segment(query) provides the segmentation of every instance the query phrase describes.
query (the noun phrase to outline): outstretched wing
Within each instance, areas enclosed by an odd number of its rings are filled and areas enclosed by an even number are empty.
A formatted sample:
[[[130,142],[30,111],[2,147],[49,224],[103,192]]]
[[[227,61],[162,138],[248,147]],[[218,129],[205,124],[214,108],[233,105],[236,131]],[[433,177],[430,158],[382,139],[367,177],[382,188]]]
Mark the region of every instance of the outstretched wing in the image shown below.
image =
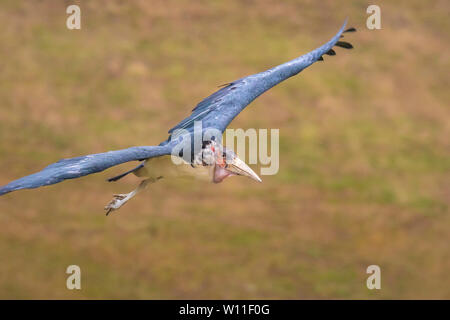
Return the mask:
[[[77,157],[68,159],[63,159],[46,167],[41,171],[11,182],[0,188],[0,195],[2,195],[16,190],[23,189],[37,188],[41,186],[55,184],[67,179],[71,179],[81,177],[90,174],[99,172],[116,165],[127,162],[137,160],[143,160],[149,158],[170,154],[171,150],[170,144],[162,146],[149,146],[133,147],[126,149]]]
[[[214,128],[223,132],[231,121],[249,104],[260,95],[277,84],[295,75],[318,60],[323,60],[323,54],[336,55],[333,46],[337,46],[348,49],[353,48],[350,43],[339,41],[342,33],[356,31],[353,27],[344,31],[346,25],[346,21],[337,34],[328,42],[322,46],[308,53],[293,60],[275,67],[266,71],[237,80],[230,83],[202,101],[194,108],[191,115],[169,130],[169,134],[173,135],[175,130],[180,129],[192,129],[195,121],[202,121],[202,128]]]
[[[195,121],[201,121],[203,129],[212,128],[224,131],[230,122],[249,104],[260,95],[272,87],[290,77],[295,75],[316,61],[321,60],[324,54],[335,55],[335,51],[331,48],[336,45],[348,49],[353,48],[350,44],[339,40],[343,32],[355,31],[354,27],[344,31],[346,22],[337,33],[328,43],[310,52],[291,61],[278,66],[264,72],[249,76],[230,83],[202,101],[194,108],[192,114],[169,131],[171,135],[168,140],[157,146],[137,147],[61,160],[49,166],[37,173],[16,180],[0,188],[0,196],[7,193],[20,189],[35,188],[60,182],[67,179],[71,179],[102,171],[110,167],[133,160],[142,160],[171,153],[173,145],[170,141],[174,142],[174,130],[179,129],[192,130]]]

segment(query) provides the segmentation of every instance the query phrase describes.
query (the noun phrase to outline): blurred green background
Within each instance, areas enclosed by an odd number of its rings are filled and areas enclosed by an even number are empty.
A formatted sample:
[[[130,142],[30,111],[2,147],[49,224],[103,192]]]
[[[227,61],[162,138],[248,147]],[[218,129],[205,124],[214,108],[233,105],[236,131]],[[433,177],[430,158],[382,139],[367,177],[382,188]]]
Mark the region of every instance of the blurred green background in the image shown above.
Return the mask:
[[[0,185],[38,170],[61,158],[125,148],[134,145],[154,145],[167,138],[167,130],[187,115],[197,102],[217,89],[218,85],[258,72],[307,52],[329,40],[347,16],[358,32],[345,37],[356,46],[352,52],[337,48],[337,56],[329,57],[260,97],[230,125],[234,128],[280,128],[280,171],[276,176],[264,176],[262,185],[247,179],[232,178],[219,185],[179,181],[160,182],[107,218],[102,209],[114,193],[130,192],[139,180],[132,175],[112,185],[104,179],[134,166],[129,163],[99,174],[40,189],[17,192],[0,197],[0,298],[281,298],[292,299],[317,298],[450,298],[449,206],[450,195],[449,1],[381,1],[382,31],[365,28],[367,1],[209,1],[25,1],[1,0],[0,9]],[[383,289],[371,291],[366,288],[366,268],[373,263],[381,267]],[[65,269],[75,263],[82,270],[82,290],[67,291]],[[82,30],[66,29],[66,6],[80,3]]]

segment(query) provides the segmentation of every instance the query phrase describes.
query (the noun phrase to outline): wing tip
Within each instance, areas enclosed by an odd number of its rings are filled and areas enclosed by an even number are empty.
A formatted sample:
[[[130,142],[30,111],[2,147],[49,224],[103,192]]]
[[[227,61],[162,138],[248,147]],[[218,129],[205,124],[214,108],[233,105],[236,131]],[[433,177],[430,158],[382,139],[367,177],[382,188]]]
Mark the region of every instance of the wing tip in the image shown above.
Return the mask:
[[[356,28],[352,27],[350,27],[346,29],[345,28],[347,24],[348,18],[347,18],[341,28],[337,35],[337,39],[343,38],[344,37],[343,33],[350,33],[355,32],[358,30]],[[333,47],[338,47],[346,49],[352,49],[355,47],[349,42],[345,41],[337,40]],[[317,59],[319,61],[324,61],[323,56],[324,54],[332,56],[336,55],[336,51],[331,48]]]
[[[6,184],[8,185],[5,185],[1,187],[0,188],[0,196],[2,196],[9,193],[22,188],[19,188],[21,187],[15,188],[10,186],[10,184]]]

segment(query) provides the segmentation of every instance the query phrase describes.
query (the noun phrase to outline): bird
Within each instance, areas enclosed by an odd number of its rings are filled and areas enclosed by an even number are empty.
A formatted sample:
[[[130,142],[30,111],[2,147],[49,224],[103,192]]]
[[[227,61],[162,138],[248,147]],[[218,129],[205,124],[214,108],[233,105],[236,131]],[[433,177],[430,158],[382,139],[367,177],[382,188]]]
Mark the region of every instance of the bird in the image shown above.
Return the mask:
[[[58,183],[68,179],[72,179],[100,172],[114,166],[133,161],[138,161],[139,165],[117,176],[107,179],[111,182],[117,181],[131,173],[142,178],[137,188],[128,193],[113,195],[113,199],[105,206],[106,215],[120,208],[149,185],[159,180],[182,176],[192,176],[218,183],[231,176],[244,176],[261,183],[261,178],[231,150],[222,145],[221,136],[233,119],[261,94],[285,80],[294,76],[317,61],[324,61],[323,55],[335,56],[337,52],[332,48],[337,47],[352,49],[352,44],[342,40],[344,33],[355,32],[355,27],[346,29],[347,19],[338,31],[328,42],[306,54],[262,72],[244,77],[226,84],[196,105],[191,114],[168,131],[169,136],[166,140],[155,146],[137,146],[124,149],[64,159],[49,165],[39,172],[15,180],[0,188],[0,196],[21,189],[31,189]],[[201,142],[199,146],[193,146],[196,131],[200,131]],[[195,130],[199,123],[201,130]]]

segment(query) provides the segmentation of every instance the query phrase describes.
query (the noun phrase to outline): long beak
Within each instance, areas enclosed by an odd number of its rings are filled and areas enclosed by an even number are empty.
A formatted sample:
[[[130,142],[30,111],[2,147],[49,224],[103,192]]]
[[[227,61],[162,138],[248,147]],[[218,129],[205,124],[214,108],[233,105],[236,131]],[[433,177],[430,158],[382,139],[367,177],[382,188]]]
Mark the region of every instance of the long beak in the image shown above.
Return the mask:
[[[225,169],[232,172],[237,175],[246,176],[256,181],[261,182],[263,182],[262,181],[258,175],[243,161],[237,157],[235,157],[234,160],[233,159],[231,163],[228,163],[228,167]]]

